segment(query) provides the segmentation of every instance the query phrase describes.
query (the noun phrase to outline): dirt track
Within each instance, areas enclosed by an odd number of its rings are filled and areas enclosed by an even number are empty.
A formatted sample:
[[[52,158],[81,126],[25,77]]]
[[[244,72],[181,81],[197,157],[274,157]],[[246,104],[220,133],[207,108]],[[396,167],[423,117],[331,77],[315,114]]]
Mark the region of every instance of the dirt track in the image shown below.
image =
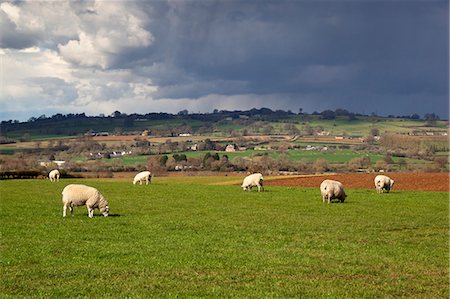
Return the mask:
[[[374,188],[374,182],[375,174],[338,174],[334,175],[322,175],[292,178],[284,178],[264,181],[266,186],[278,186],[301,187],[318,187],[324,179],[332,179],[340,181],[348,188]],[[411,190],[438,191],[449,192],[449,173],[390,173],[385,175],[387,175],[395,181],[394,190]]]

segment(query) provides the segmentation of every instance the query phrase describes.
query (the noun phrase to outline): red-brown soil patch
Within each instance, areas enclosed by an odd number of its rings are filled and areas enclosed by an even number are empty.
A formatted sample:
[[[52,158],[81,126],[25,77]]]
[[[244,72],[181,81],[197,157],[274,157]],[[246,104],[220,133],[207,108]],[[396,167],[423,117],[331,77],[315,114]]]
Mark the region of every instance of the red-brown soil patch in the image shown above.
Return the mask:
[[[278,186],[301,187],[318,187],[324,179],[330,179],[337,180],[343,183],[346,188],[360,188],[369,189],[374,188],[374,179],[377,174],[336,174],[334,175],[320,175],[291,178],[284,178],[264,181],[266,186]],[[449,192],[449,173],[389,173],[388,176],[395,181],[393,190],[412,190],[435,191]]]

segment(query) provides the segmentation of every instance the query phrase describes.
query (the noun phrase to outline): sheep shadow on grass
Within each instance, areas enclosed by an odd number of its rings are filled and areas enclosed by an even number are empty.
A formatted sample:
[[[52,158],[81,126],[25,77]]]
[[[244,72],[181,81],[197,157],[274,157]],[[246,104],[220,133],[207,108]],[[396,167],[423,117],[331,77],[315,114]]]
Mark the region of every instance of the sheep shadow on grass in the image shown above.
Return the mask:
[[[121,217],[126,215],[118,214],[109,214],[108,217]],[[101,216],[103,215],[98,215]]]

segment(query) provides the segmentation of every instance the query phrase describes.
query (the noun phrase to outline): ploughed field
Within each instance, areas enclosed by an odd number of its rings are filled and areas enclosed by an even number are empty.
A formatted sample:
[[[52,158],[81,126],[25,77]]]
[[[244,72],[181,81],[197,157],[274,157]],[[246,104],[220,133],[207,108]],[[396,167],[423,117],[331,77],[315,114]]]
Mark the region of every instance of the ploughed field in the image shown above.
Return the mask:
[[[375,188],[374,183],[375,174],[333,174],[331,175],[322,175],[308,176],[289,178],[284,178],[264,181],[265,186],[310,187],[318,187],[323,180],[328,179],[338,180],[344,184],[345,188],[362,188],[371,189]],[[394,186],[394,190],[411,190],[434,191],[440,191],[444,192],[449,191],[449,173],[387,173],[385,174],[395,181]]]
[[[377,194],[372,186],[351,186],[345,180],[348,196],[344,203],[323,204],[317,185],[297,188],[274,186],[268,177],[266,192],[244,192],[236,183],[239,177],[156,177],[150,185],[132,185],[131,178],[107,179],[63,179],[55,184],[45,180],[14,180],[0,181],[0,254],[0,298],[98,298],[103,297],[124,298],[185,297],[286,298],[448,298],[448,192],[401,190],[402,179],[392,174],[399,187],[390,193]],[[88,218],[86,207],[76,207],[74,217],[62,218],[61,190],[69,183],[83,183],[97,188],[109,202],[111,216]]]

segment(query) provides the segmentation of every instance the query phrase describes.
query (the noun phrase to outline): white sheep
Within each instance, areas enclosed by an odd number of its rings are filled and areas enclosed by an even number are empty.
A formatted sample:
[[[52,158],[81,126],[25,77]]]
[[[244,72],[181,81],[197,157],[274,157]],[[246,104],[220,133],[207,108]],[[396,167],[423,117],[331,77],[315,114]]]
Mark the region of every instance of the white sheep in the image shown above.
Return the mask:
[[[327,200],[330,204],[332,199],[338,199],[342,202],[345,202],[344,201],[347,196],[344,190],[343,184],[341,182],[333,180],[326,179],[321,183],[320,188],[321,193],[323,201],[324,204],[326,200]]]
[[[51,182],[58,181],[59,181],[60,175],[60,174],[59,170],[55,169],[51,171],[50,170],[49,177],[49,178]]]
[[[257,186],[258,188],[258,192],[262,191],[260,190],[264,191],[263,181],[263,177],[261,173],[254,173],[245,177],[241,186],[242,187],[244,191],[251,191],[252,187]]]
[[[62,192],[63,210],[63,217],[66,217],[66,211],[67,207],[69,208],[72,216],[73,216],[73,206],[79,206],[86,205],[88,210],[88,215],[91,219],[94,213],[94,209],[98,208],[105,218],[109,213],[109,206],[107,201],[99,191],[95,188],[89,186],[78,184],[70,184],[65,187]]]
[[[385,190],[387,193],[393,188],[394,182],[394,180],[393,180],[387,176],[383,175],[377,175],[374,180],[375,186],[377,193],[383,193]]]
[[[133,180],[133,184],[135,184],[138,182],[140,182],[140,185],[142,185],[142,182],[145,181],[147,186],[151,180],[153,176],[152,176],[150,171],[144,171],[137,174],[136,175]]]

